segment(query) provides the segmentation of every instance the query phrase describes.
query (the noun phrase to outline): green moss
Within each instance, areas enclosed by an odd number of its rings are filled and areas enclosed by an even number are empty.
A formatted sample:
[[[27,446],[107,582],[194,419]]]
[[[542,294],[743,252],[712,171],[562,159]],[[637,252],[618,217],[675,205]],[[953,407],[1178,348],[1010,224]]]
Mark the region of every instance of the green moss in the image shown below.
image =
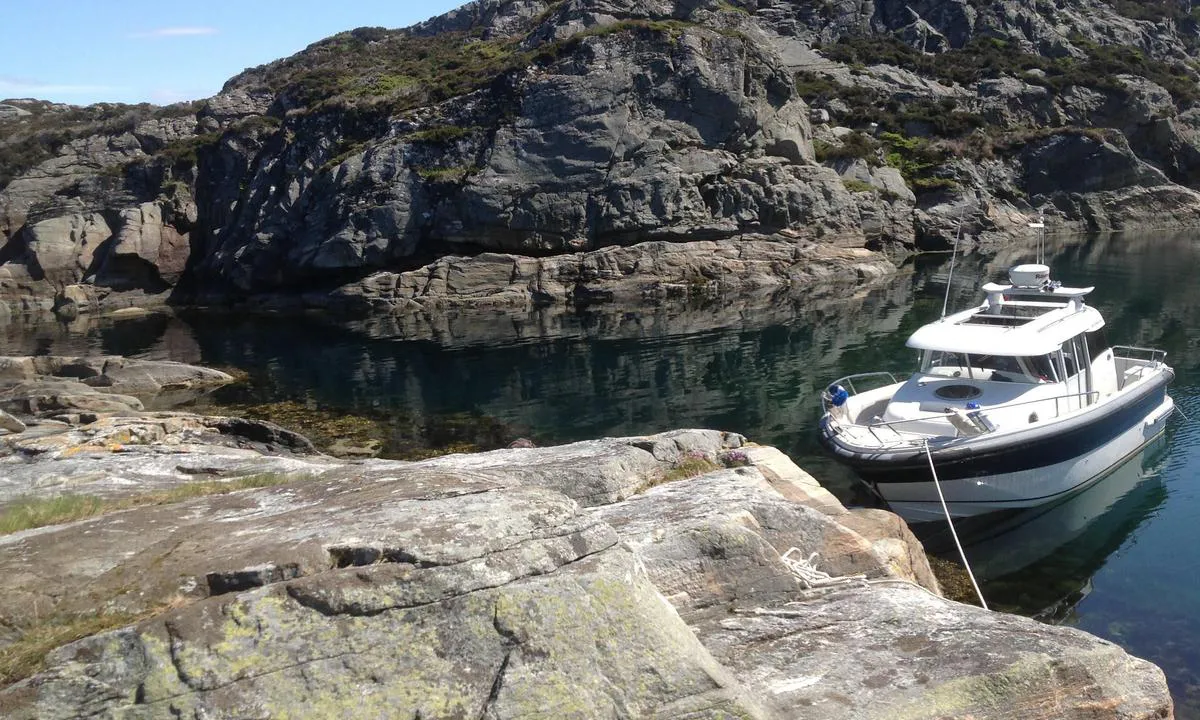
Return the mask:
[[[426,181],[438,183],[460,182],[470,175],[479,172],[480,168],[473,166],[459,166],[442,168],[436,167],[418,168],[417,172],[420,177]]]
[[[427,129],[409,134],[404,139],[414,142],[421,142],[438,144],[450,142],[457,139],[471,135],[476,128],[467,128],[449,125],[436,125]]]
[[[1100,128],[1067,126],[1055,128],[1040,127],[1034,128],[1021,128],[985,134],[976,134],[969,137],[961,144],[952,149],[956,154],[977,159],[988,159],[993,157],[1009,155],[1020,151],[1031,143],[1037,143],[1055,136],[1075,136],[1088,138],[1098,143],[1111,142],[1119,132]]]
[[[959,110],[955,100],[948,98],[904,98],[893,95],[885,95],[857,85],[847,86],[816,73],[802,72],[796,74],[796,90],[809,104],[824,105],[835,99],[844,103],[851,109],[851,115],[860,126],[875,122],[881,130],[902,132],[913,126],[932,136],[947,138],[961,137],[987,125],[984,118],[978,114]]]
[[[827,162],[845,159],[859,159],[864,160],[871,164],[878,164],[878,152],[880,148],[880,143],[866,133],[856,131],[842,137],[839,144],[831,144],[818,141],[814,141],[814,151],[816,158],[819,162]]]
[[[258,132],[270,132],[279,129],[283,123],[281,119],[277,117],[268,115],[255,115],[239,121],[234,127],[238,132],[245,134],[250,134]]]
[[[1019,656],[1010,664],[989,673],[955,678],[929,689],[906,704],[889,708],[888,716],[897,720],[913,720],[929,718],[959,718],[1004,716],[1023,717],[1036,715],[1045,707],[1047,698],[1057,698],[1062,691],[1062,660],[1044,654],[1029,652]],[[1103,657],[1103,651],[1092,651]],[[1060,713],[1050,711],[1054,716]]]
[[[505,73],[524,66],[528,59],[518,46],[519,39],[480,40],[464,32],[441,33],[433,36],[418,36],[399,31],[368,28],[339,34],[310,46],[302,53],[250,72],[269,91],[287,96],[299,108],[310,111],[328,105],[343,105],[357,103],[384,104],[384,111],[393,114],[404,110],[428,105],[473,91]]]
[[[38,164],[58,155],[64,146],[74,140],[98,134],[115,135],[133,131],[141,122],[158,118],[183,117],[197,112],[198,104],[190,103],[159,107],[146,103],[135,105],[112,103],[102,103],[85,107],[59,105],[43,101],[34,101],[20,106],[32,114],[17,119],[0,121],[0,190],[4,189],[13,179]]]
[[[708,457],[696,455],[689,455],[681,460],[672,468],[666,472],[658,482],[652,483],[654,485],[687,479],[705,474],[722,468],[722,466]]]
[[[923,138],[909,137],[896,133],[885,132],[879,135],[885,149],[885,162],[890,166],[896,168],[915,193],[928,192],[957,186],[952,180],[936,176],[935,172],[948,160],[948,154],[944,148]]]
[[[337,152],[319,168],[318,172],[327,172],[332,170],[340,165],[352,156],[359,154],[365,149],[365,143],[360,141],[346,141],[338,145]]]
[[[1087,54],[1082,60],[1070,57],[1054,58],[1024,52],[1003,40],[976,36],[964,47],[937,54],[921,53],[894,36],[872,34],[846,37],[821,49],[823,56],[851,65],[886,64],[904,68],[946,82],[970,86],[982,80],[1004,76],[1019,77],[1059,93],[1073,85],[1127,96],[1128,90],[1117,76],[1123,74],[1142,76],[1166,88],[1176,103],[1186,107],[1200,100],[1194,72],[1181,63],[1169,63],[1147,57],[1141,50],[1129,45],[1111,44],[1099,45],[1075,34],[1069,41]]]
[[[401,74],[383,74],[370,77],[364,80],[356,79],[346,80],[344,93],[353,97],[386,97],[409,91],[418,87],[420,83],[416,78]]]
[[[172,165],[178,165],[182,164],[193,166],[198,163],[198,154],[202,149],[216,145],[224,134],[220,132],[213,132],[193,136],[176,141],[167,145],[155,152],[153,157],[164,160]]]
[[[843,178],[842,181],[847,190],[853,193],[873,192],[877,191],[875,187],[869,183],[853,178]]]

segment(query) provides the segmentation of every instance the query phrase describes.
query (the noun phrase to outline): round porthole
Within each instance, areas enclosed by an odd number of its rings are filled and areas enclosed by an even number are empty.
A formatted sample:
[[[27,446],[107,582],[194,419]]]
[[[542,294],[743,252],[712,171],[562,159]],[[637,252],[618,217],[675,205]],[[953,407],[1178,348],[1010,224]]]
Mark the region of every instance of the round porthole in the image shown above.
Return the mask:
[[[972,385],[960,384],[954,384],[950,385],[943,385],[935,390],[935,395],[941,399],[950,400],[969,400],[980,396],[983,392],[977,387]]]

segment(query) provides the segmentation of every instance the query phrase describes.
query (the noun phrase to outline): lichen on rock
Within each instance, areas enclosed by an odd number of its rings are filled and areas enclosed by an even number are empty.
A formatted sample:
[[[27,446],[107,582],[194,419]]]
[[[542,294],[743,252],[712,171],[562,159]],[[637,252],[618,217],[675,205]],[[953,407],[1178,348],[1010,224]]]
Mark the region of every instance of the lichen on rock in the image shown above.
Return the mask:
[[[1115,717],[1169,716],[1171,705],[1160,670],[1086,634],[974,609],[942,599],[919,544],[891,513],[848,511],[815,489],[786,457],[729,432],[682,430],[646,437],[612,438],[554,447],[508,449],[415,462],[295,457],[311,474],[283,484],[153,506],[0,537],[0,571],[9,581],[0,608],[10,633],[0,637],[8,652],[28,652],[22,642],[44,622],[91,616],[97,606],[136,623],[66,643],[0,692],[0,712],[13,718],[193,714],[210,716],[479,717],[877,717],[888,706],[906,717],[993,716],[1012,706],[1028,717],[1083,717],[1101,705]],[[793,549],[835,577],[854,578],[830,591],[808,592],[780,557]],[[222,447],[195,437],[173,449],[176,466],[221,465]],[[672,469],[698,457],[737,458],[730,468],[712,462],[699,475],[666,480]],[[98,474],[124,469],[121,453],[69,458]],[[174,470],[143,463],[139,482],[151,483]],[[176,413],[171,435],[206,420]],[[36,469],[65,460],[49,451],[31,460]]]

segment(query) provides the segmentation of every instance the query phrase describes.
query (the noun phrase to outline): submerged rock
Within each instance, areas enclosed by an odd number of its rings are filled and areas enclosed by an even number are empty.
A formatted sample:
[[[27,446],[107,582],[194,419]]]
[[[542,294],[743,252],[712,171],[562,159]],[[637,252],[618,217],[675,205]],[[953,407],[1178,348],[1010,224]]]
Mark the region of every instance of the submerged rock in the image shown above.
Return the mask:
[[[169,361],[138,360],[116,356],[82,357],[40,356],[0,357],[0,406],[41,417],[52,411],[75,409],[104,411],[141,410],[144,402],[160,407],[177,405],[233,381],[233,377],[221,371]]]

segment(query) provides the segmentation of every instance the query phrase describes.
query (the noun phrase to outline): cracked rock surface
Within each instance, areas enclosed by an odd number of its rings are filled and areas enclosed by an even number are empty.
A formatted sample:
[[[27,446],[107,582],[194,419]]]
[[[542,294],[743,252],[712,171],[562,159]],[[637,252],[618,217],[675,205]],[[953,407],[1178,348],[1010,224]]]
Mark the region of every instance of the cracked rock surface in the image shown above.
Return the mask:
[[[890,512],[847,511],[779,451],[749,444],[739,435],[706,430],[681,430],[647,437],[611,438],[561,446],[448,456],[415,463],[294,457],[305,469],[287,484],[120,512],[1,536],[0,650],[14,646],[42,615],[63,619],[122,611],[144,619],[57,647],[36,674],[0,690],[0,715],[7,718],[113,717],[576,718],[610,717],[757,718],[947,717],[1128,718],[1171,717],[1171,702],[1159,669],[1087,634],[944,601],[917,541]],[[155,454],[46,452],[26,463],[35,469],[68,460],[99,475],[144,459],[138,483],[166,483],[172,469],[152,461]],[[861,577],[830,592],[806,592],[780,557],[793,548],[830,575]],[[175,465],[203,465],[208,455],[229,452],[194,434],[174,447]],[[712,471],[680,478],[680,463],[704,457]],[[173,413],[179,429],[206,419]]]

